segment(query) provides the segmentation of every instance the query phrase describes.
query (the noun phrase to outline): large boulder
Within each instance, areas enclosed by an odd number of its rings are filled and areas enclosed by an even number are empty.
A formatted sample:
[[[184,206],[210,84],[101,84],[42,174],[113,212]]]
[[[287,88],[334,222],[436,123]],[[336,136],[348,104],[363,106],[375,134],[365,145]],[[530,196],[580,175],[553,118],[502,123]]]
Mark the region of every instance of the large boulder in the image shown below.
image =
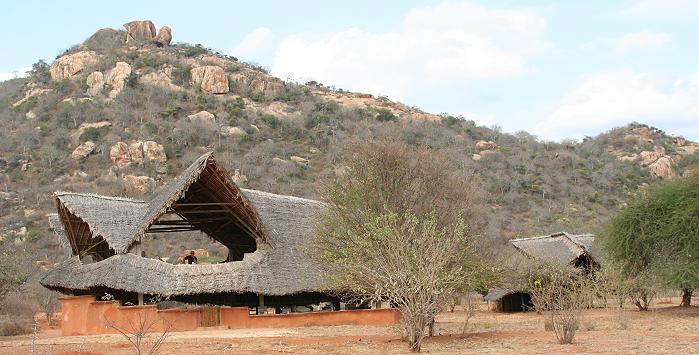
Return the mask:
[[[308,166],[309,164],[309,160],[298,156],[290,156],[290,160],[294,162],[299,165],[304,166]]]
[[[139,83],[152,85],[171,90],[182,90],[182,88],[172,83],[172,67],[167,67],[156,72],[152,72],[139,77]]]
[[[234,127],[225,125],[220,127],[220,132],[221,136],[228,137],[239,137],[247,135],[246,131],[239,127]]]
[[[99,30],[86,40],[83,44],[91,50],[99,51],[104,52],[109,51],[122,46],[124,42],[123,36],[117,30],[110,28],[104,28]]]
[[[152,178],[147,176],[143,176],[125,175],[123,179],[126,189],[132,194],[141,195],[145,195],[150,193],[154,191],[156,186],[156,181]]]
[[[208,123],[215,123],[215,115],[207,111],[199,111],[199,112],[187,116],[188,119],[192,121],[196,121]]]
[[[666,155],[666,152],[663,146],[656,146],[653,151],[643,151],[640,153],[641,161],[641,165],[648,166],[655,162],[662,157]]]
[[[105,77],[105,83],[110,85],[112,89],[109,94],[109,98],[112,99],[117,96],[123,88],[125,84],[124,79],[132,73],[132,67],[128,63],[124,62],[117,62],[114,68],[108,71]]]
[[[156,142],[152,141],[135,141],[127,145],[125,142],[118,142],[111,147],[110,152],[110,158],[117,168],[122,168],[131,164],[141,164],[145,162],[153,163],[156,167],[156,172],[164,172],[163,169],[167,160],[164,147]]]
[[[245,68],[232,75],[232,77],[236,83],[240,83],[245,86],[246,86],[252,90],[269,94],[274,96],[283,88],[284,84],[282,81],[276,78],[259,71],[254,70],[247,68]]]
[[[135,42],[137,43],[141,42],[152,41],[156,36],[156,30],[154,24],[149,20],[144,20],[142,21],[132,21],[127,23],[123,25],[127,32],[126,42],[131,43]]]
[[[247,182],[248,181],[247,177],[240,172],[240,169],[235,169],[234,173],[231,178],[235,184],[240,185]]]
[[[118,142],[110,148],[110,158],[114,165],[119,168],[125,167],[131,163],[131,160],[129,152],[129,148],[127,144],[123,142]]]
[[[102,72],[97,71],[88,75],[86,79],[86,83],[88,87],[87,94],[91,96],[95,96],[100,95],[102,91],[105,83],[104,76]]]
[[[50,72],[52,80],[59,80],[68,79],[78,74],[87,68],[95,65],[99,63],[100,57],[95,51],[81,51],[60,57],[53,62],[50,68]]]
[[[487,141],[481,140],[476,143],[476,148],[478,151],[489,150],[494,150],[498,148],[498,144],[492,141]]]
[[[661,177],[666,180],[670,180],[677,176],[673,168],[672,163],[673,162],[671,158],[667,156],[663,156],[658,159],[654,162],[648,166],[650,171],[654,176]]]
[[[225,72],[224,69],[218,66],[203,66],[199,67],[196,67],[191,70],[191,75],[192,81],[195,85],[199,85],[203,92],[213,94],[221,94],[228,93],[229,91],[228,77]]]
[[[159,29],[157,36],[155,38],[155,42],[160,46],[169,46],[171,42],[172,39],[171,28],[167,26],[164,26]]]
[[[128,150],[129,152],[130,162],[136,164],[142,164],[143,162],[143,142],[141,141],[135,141],[137,142],[132,142],[129,146]]]
[[[71,158],[75,160],[81,160],[85,158],[93,152],[95,147],[96,146],[94,142],[90,141],[87,141],[77,147],[71,154]]]
[[[143,144],[143,155],[145,160],[159,164],[166,163],[167,159],[164,147],[156,142],[152,141],[144,141]]]

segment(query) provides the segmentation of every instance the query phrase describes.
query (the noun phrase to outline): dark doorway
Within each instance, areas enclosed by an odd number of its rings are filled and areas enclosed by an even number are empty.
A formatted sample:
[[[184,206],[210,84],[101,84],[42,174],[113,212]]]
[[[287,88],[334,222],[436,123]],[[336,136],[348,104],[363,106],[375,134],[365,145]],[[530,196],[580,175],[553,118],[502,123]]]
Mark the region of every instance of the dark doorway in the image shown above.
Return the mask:
[[[528,311],[533,309],[533,305],[531,295],[527,293],[515,292],[504,296],[498,303],[498,311],[505,312],[521,312]]]

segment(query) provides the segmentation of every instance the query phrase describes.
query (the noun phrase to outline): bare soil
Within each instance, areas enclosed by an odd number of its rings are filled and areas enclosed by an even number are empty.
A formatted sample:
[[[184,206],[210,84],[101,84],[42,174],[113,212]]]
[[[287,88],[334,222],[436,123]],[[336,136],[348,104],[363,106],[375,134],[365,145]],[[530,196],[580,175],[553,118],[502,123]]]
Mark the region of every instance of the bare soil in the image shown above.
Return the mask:
[[[522,313],[499,313],[488,311],[485,303],[470,321],[466,334],[461,336],[464,314],[457,306],[456,312],[441,314],[437,320],[434,337],[425,339],[422,352],[437,354],[453,354],[488,353],[497,354],[584,353],[607,354],[664,353],[682,354],[699,353],[699,307],[678,307],[679,299],[659,301],[652,311],[642,312],[630,307],[622,309],[610,308],[591,309],[584,312],[581,328],[572,345],[558,345],[553,332],[544,330],[545,316],[534,312]],[[272,353],[315,354],[391,354],[408,353],[406,344],[401,341],[400,326],[334,326],[278,329],[205,329],[188,332],[170,333],[159,354],[180,354],[187,353],[210,354],[267,354]],[[134,354],[132,346],[120,335],[108,335],[73,337],[61,337],[60,330],[52,329],[33,335],[0,338],[0,354],[31,354],[33,341],[37,354]]]

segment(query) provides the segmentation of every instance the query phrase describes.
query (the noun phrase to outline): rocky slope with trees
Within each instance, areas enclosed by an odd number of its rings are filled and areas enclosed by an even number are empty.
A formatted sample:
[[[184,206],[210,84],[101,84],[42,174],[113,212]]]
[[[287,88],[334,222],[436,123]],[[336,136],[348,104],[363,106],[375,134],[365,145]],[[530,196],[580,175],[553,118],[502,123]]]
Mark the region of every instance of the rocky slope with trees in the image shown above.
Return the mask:
[[[349,173],[341,158],[352,140],[392,139],[437,150],[449,157],[453,170],[482,184],[483,196],[472,206],[483,214],[478,233],[483,252],[496,253],[509,238],[547,234],[554,231],[595,232],[641,185],[680,176],[688,166],[699,162],[699,145],[642,124],[635,123],[580,141],[545,142],[526,132],[504,133],[497,127],[482,127],[465,117],[429,113],[382,97],[350,92],[316,82],[298,83],[273,77],[263,67],[214,52],[201,45],[172,43],[173,32],[168,26],[156,31],[150,20],[126,23],[125,30],[103,29],[60,55],[52,63],[36,62],[29,77],[0,82],[0,186],[0,238],[5,248],[27,250],[37,265],[49,265],[66,256],[49,230],[45,215],[55,210],[52,191],[65,190],[144,198],[181,171],[201,152],[214,150],[218,160],[225,163],[237,183],[246,188],[317,199],[319,184],[333,176]]]

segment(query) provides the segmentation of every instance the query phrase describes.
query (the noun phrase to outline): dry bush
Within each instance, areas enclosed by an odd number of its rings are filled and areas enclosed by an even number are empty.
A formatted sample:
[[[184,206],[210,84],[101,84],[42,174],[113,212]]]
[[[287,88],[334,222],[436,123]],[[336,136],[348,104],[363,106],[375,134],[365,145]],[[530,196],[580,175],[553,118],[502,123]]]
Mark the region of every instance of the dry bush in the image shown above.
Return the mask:
[[[536,309],[547,317],[547,323],[554,332],[560,344],[571,344],[581,325],[581,319],[582,311],[590,306],[594,296],[594,290],[591,279],[577,270],[567,267],[562,267],[543,263],[529,279],[533,303]]]
[[[31,318],[26,317],[22,317],[7,315],[0,315],[0,336],[11,336],[18,335],[27,334],[32,332],[32,322]]]
[[[146,354],[151,355],[156,354],[168,336],[172,325],[159,317],[152,317],[144,312],[139,312],[138,317],[136,321],[129,320],[124,324],[105,318],[108,327],[115,330],[120,334],[131,344],[133,349],[137,355]],[[153,333],[156,325],[164,321],[165,329],[160,333]]]

